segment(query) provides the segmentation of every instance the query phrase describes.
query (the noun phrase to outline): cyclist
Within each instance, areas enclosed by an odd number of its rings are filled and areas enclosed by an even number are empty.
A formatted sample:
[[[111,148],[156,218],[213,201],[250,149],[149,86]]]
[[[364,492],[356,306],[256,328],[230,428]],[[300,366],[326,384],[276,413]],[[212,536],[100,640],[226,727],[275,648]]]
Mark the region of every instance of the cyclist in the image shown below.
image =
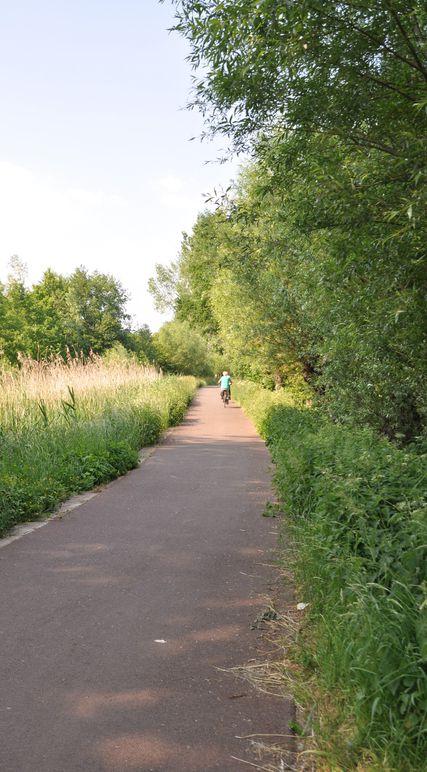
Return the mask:
[[[231,388],[232,380],[227,370],[224,370],[222,376],[218,382],[220,385],[220,393],[221,399],[223,399],[226,391],[228,394],[228,399],[232,398],[231,397]]]

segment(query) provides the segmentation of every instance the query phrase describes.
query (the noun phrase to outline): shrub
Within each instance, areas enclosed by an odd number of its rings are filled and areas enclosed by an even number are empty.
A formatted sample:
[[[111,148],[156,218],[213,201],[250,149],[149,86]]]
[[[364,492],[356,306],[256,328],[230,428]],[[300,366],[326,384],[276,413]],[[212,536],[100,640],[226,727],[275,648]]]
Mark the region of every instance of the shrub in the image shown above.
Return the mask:
[[[275,481],[286,515],[286,530],[293,540],[283,559],[292,560],[297,583],[305,601],[309,604],[306,632],[302,634],[294,657],[311,666],[307,676],[315,679],[318,695],[329,695],[317,717],[318,742],[331,753],[332,763],[355,769],[365,753],[378,760],[379,769],[420,770],[426,756],[427,664],[427,578],[425,476],[426,465],[421,446],[402,450],[368,430],[335,425],[316,411],[278,403],[280,399],[244,383],[237,388],[238,397],[254,417],[271,450],[276,467]],[[335,696],[336,707],[328,712],[331,695]]]

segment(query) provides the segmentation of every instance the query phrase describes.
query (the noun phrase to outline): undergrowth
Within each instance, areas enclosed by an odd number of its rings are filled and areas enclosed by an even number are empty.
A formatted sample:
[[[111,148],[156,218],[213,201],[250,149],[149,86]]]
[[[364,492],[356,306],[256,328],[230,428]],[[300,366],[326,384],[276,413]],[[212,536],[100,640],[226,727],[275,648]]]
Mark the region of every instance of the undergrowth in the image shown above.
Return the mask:
[[[316,739],[316,755],[322,769],[423,770],[427,752],[427,524],[425,495],[426,457],[421,444],[401,449],[369,430],[338,426],[285,391],[274,394],[251,384],[236,384],[233,394],[253,419],[270,448],[276,467],[275,481],[285,514],[284,525],[283,562],[292,566],[300,596],[307,605],[304,623],[296,642],[287,653],[295,666],[291,680],[284,667],[283,677],[294,684],[294,694],[304,706]]]
[[[166,428],[181,421],[197,385],[193,377],[160,377],[153,371],[135,364],[111,366],[97,358],[88,363],[77,362],[29,363],[23,370],[6,372],[1,375],[0,408],[0,534],[4,534],[17,523],[36,518],[50,511],[71,494],[86,490],[112,479],[137,466],[140,448],[155,443]]]

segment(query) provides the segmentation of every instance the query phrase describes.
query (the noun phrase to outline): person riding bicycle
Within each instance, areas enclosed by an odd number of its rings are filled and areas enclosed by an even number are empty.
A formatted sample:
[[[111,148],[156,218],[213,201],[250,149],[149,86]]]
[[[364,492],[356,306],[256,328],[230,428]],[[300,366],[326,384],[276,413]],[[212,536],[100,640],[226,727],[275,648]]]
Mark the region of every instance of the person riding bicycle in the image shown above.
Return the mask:
[[[224,370],[222,376],[218,382],[220,385],[220,393],[221,399],[223,399],[226,391],[229,400],[231,397],[231,388],[232,380],[230,376],[228,371]]]

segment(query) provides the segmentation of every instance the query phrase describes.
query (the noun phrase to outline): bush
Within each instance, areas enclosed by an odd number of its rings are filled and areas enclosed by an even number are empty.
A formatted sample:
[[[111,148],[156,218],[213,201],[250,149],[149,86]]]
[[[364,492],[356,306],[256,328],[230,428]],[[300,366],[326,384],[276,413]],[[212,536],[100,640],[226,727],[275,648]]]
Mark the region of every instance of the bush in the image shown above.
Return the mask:
[[[295,656],[300,663],[310,664],[305,676],[316,680],[318,700],[327,695],[317,716],[318,743],[332,755],[331,762],[352,769],[365,758],[375,759],[381,769],[420,770],[426,757],[427,653],[427,526],[425,492],[425,455],[420,447],[402,450],[367,429],[355,429],[334,424],[315,411],[276,403],[268,392],[243,384],[238,386],[237,396],[256,421],[271,450],[276,467],[275,481],[286,515],[286,528],[292,539],[291,557],[297,583],[309,610],[306,632],[301,635]],[[331,709],[331,694],[336,704]]]

